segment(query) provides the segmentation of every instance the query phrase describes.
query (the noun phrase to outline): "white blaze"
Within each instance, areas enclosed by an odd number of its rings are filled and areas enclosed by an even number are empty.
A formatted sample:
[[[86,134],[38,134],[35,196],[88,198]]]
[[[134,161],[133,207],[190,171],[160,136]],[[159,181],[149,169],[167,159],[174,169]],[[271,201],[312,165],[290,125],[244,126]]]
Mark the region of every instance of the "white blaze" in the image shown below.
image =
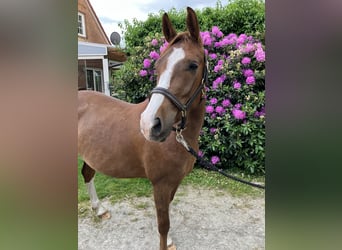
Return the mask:
[[[163,102],[164,98],[164,95],[158,93],[154,93],[151,98],[150,101],[145,110],[141,115],[140,124],[141,131],[145,137],[148,141],[150,137],[150,129],[154,126],[155,118],[156,113]],[[185,57],[185,51],[181,48],[174,48],[167,60],[167,65],[165,70],[160,76],[157,86],[162,88],[169,89],[172,75],[175,65],[181,60]]]

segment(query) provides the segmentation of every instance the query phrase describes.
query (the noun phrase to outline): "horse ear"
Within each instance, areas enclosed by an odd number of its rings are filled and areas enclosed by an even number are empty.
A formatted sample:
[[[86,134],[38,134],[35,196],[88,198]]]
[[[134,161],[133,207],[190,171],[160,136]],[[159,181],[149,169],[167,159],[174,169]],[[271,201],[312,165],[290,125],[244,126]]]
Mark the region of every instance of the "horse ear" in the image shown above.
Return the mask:
[[[195,11],[192,8],[188,7],[187,8],[187,19],[186,24],[187,22],[187,28],[191,35],[195,40],[196,41],[200,42],[200,36],[199,31],[200,33],[198,21]]]
[[[162,19],[162,30],[166,40],[169,42],[177,35],[177,33],[174,28],[167,14],[165,12]]]

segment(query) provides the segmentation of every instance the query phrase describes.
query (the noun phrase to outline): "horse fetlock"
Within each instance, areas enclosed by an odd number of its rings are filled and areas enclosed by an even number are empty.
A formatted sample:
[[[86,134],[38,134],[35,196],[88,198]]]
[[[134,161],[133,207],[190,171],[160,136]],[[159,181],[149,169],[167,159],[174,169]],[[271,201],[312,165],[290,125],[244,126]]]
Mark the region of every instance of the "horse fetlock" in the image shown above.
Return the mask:
[[[109,211],[99,202],[97,203],[93,203],[92,206],[93,211],[95,212],[96,216],[101,217],[103,217],[105,214],[109,214],[110,215]]]
[[[175,250],[176,249],[175,245],[173,243],[172,239],[168,234],[167,239],[167,244],[168,250],[172,250],[170,249]],[[175,248],[172,248],[173,247]]]
[[[172,243],[171,245],[168,245],[167,250],[176,250],[176,248],[175,244]]]

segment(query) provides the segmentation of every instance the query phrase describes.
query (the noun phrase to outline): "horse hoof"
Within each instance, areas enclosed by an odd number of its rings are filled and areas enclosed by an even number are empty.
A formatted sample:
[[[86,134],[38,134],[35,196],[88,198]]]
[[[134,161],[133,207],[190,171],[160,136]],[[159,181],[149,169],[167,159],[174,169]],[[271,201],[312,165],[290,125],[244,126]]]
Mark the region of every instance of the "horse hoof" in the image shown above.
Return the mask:
[[[98,215],[99,218],[103,220],[106,220],[111,218],[111,215],[109,211],[106,211],[106,212],[100,215]]]
[[[176,250],[176,248],[175,244],[172,243],[172,244],[168,246],[167,250]]]

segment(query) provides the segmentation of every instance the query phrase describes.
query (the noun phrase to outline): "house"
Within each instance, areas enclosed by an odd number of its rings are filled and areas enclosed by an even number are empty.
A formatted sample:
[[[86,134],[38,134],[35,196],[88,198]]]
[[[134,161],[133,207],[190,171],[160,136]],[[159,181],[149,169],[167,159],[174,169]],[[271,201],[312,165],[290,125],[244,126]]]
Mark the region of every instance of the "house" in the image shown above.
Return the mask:
[[[110,87],[109,89],[110,78],[113,70],[117,70],[120,65],[127,59],[125,54],[119,49],[112,45],[105,32],[89,0],[78,0],[78,90],[93,90],[105,93],[106,95],[110,95]]]

